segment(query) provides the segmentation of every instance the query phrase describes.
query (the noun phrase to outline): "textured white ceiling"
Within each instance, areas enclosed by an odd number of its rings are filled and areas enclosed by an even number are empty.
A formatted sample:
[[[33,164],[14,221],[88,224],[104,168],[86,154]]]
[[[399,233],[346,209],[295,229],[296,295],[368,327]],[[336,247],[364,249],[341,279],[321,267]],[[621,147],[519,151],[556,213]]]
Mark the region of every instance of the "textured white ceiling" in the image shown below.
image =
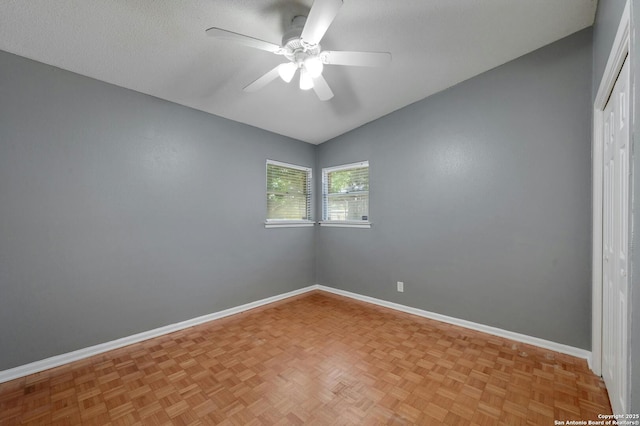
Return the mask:
[[[321,43],[324,50],[390,51],[394,57],[391,64],[383,68],[326,66],[323,74],[336,95],[328,102],[319,101],[313,91],[299,91],[295,80],[289,85],[278,79],[259,92],[245,93],[242,88],[281,62],[283,58],[267,52],[207,37],[205,29],[215,26],[279,44],[284,30],[294,15],[307,15],[313,0],[7,0],[0,2],[0,49],[81,74],[314,144],[320,143],[591,25],[594,19],[597,0],[346,0]]]

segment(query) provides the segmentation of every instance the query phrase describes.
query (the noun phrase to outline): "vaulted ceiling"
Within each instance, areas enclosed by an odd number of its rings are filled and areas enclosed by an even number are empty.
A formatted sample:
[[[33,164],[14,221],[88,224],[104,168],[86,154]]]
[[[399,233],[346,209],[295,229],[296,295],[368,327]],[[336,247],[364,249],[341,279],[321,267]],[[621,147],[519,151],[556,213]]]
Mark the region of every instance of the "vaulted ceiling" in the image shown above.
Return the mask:
[[[288,84],[278,78],[257,92],[244,92],[244,87],[283,61],[282,56],[205,35],[205,29],[216,27],[248,35],[279,45],[294,16],[307,16],[313,0],[25,0],[0,1],[0,49],[87,76],[310,143],[321,143],[485,71],[500,65],[591,25],[594,20],[597,0],[345,0],[321,43],[323,50],[383,51],[392,53],[392,62],[381,68],[325,66],[323,75],[336,96],[327,101],[320,101],[312,90],[302,91],[295,80]]]

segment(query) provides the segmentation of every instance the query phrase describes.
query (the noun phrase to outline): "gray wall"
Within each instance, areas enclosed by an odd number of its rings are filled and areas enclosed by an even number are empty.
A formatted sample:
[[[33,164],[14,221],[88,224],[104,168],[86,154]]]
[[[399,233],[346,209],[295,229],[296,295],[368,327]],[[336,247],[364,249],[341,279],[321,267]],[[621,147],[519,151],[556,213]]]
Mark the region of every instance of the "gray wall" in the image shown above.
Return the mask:
[[[319,168],[364,160],[370,161],[370,229],[321,228],[317,233],[317,283],[582,348],[590,349],[591,316],[590,237],[590,171],[591,29],[587,29],[405,108],[319,146]],[[405,282],[405,293],[396,292],[395,281]]]
[[[618,27],[625,4],[627,0],[599,0],[593,30],[593,95],[595,95],[604,72],[609,55]]]
[[[265,229],[265,162],[267,158],[309,166],[315,163],[315,147],[15,56],[0,51],[0,349],[1,370],[314,284],[314,232],[313,228]]]
[[[630,400],[629,413],[640,413],[640,291],[638,287],[640,280],[640,254],[638,248],[640,244],[640,236],[637,230],[640,219],[640,212],[636,205],[640,197],[640,159],[636,152],[632,160],[632,188],[634,204],[632,210],[631,264],[629,308],[630,312],[629,344],[630,356]],[[626,1],[622,0],[599,0],[594,29],[593,95],[597,93],[619,24]],[[640,51],[639,38],[640,6],[632,1],[631,6],[631,73],[632,89],[635,95],[634,102],[631,107],[634,119],[632,125],[632,136],[633,144],[640,136],[640,86],[637,81],[640,74]]]

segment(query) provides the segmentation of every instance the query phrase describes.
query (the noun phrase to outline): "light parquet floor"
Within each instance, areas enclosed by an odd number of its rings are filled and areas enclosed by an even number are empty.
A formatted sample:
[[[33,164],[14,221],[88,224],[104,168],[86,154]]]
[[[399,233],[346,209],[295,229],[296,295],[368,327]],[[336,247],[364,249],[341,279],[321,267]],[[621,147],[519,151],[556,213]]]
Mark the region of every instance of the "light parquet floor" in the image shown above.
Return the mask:
[[[598,414],[612,413],[603,382],[590,372],[584,360],[439,322],[402,313],[321,292],[314,292],[140,343],[0,385],[0,424],[93,425],[346,425],[352,424],[429,425],[553,425],[555,420],[597,420]]]

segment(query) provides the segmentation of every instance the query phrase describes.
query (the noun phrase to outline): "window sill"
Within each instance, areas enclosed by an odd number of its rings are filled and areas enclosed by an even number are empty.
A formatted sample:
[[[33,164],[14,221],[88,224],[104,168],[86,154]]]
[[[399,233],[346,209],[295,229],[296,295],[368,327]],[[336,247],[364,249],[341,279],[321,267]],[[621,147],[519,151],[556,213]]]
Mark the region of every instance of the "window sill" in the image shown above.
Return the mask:
[[[302,221],[304,220],[298,221],[288,221],[282,220],[284,221],[265,221],[265,228],[280,228],[303,227],[312,227],[316,224],[312,221]]]
[[[371,228],[371,223],[367,221],[355,221],[351,222],[347,221],[319,221],[320,226],[325,227],[337,227],[360,228]]]

